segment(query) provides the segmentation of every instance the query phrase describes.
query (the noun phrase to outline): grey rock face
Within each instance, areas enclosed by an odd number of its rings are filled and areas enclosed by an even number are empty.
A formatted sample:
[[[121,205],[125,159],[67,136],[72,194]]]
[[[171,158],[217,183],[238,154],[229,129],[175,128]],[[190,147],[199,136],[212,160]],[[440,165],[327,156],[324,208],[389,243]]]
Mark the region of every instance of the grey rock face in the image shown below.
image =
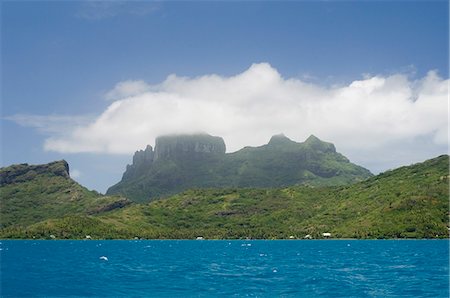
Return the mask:
[[[133,157],[133,162],[131,165],[127,165],[126,170],[123,176],[122,180],[130,180],[143,174],[148,171],[157,160],[190,158],[195,155],[212,154],[225,155],[225,144],[222,138],[212,136],[205,134],[196,134],[194,135],[173,135],[161,136],[156,139],[155,150],[149,145],[143,150],[136,151]]]
[[[172,158],[182,158],[187,155],[198,154],[225,154],[226,147],[222,138],[212,136],[205,134],[200,134],[196,135],[179,135],[161,136],[156,139],[154,160]]]
[[[148,163],[152,162],[154,158],[154,154],[152,146],[148,145],[147,146],[145,150],[142,150],[136,151],[133,157],[133,165],[136,165],[144,163]]]

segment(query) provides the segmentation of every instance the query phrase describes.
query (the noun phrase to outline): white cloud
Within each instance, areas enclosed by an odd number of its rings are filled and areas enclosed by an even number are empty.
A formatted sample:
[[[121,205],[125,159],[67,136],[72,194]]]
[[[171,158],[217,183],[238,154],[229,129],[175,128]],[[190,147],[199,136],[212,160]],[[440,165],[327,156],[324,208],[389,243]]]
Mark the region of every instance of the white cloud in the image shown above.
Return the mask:
[[[429,142],[425,148],[446,148],[448,139],[448,81],[431,71],[422,79],[411,81],[407,76],[399,74],[387,76],[369,76],[345,86],[326,87],[294,78],[284,78],[266,62],[253,65],[242,73],[230,77],[208,75],[192,78],[171,75],[159,85],[150,85],[142,81],[127,81],[117,84],[107,97],[112,98],[123,97],[111,103],[105,111],[89,124],[75,126],[63,135],[55,135],[46,140],[44,149],[63,153],[96,152],[118,154],[129,154],[154,142],[155,137],[161,134],[203,132],[224,137],[228,153],[249,145],[255,146],[266,143],[271,135],[282,132],[296,141],[302,141],[311,134],[334,143],[341,152],[356,157],[358,162],[367,163],[377,157],[367,153],[389,154],[390,150],[405,150],[410,154],[417,142]],[[414,156],[424,155],[423,150]],[[416,146],[422,150],[424,146]]]
[[[70,169],[70,174],[71,178],[75,179],[79,178],[82,174],[79,170],[75,169],[71,170]]]
[[[25,127],[31,127],[35,128],[40,132],[45,134],[54,135],[58,135],[65,134],[76,126],[82,126],[87,124],[92,121],[94,117],[90,115],[73,116],[67,115],[41,115],[19,114],[14,115],[5,117],[3,119],[15,122],[19,125]]]
[[[105,98],[108,100],[114,100],[121,99],[126,97],[138,95],[144,93],[151,90],[151,86],[141,80],[134,81],[132,80],[128,80],[121,82],[117,83],[113,89],[106,93]]]

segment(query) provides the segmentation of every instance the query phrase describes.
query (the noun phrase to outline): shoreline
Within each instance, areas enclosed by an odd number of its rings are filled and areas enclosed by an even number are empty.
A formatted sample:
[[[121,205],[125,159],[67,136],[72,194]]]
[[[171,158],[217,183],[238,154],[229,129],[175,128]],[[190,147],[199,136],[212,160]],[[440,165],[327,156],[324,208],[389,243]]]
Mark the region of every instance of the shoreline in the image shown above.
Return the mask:
[[[194,239],[187,239],[183,238],[177,239],[119,239],[121,238],[113,239],[79,239],[75,238],[71,239],[70,238],[66,239],[36,239],[28,238],[24,239],[16,238],[0,238],[0,241],[88,241],[152,241],[194,241],[198,242],[207,241],[302,241],[306,242],[311,241],[409,241],[428,240],[432,240],[436,241],[443,240],[450,241],[450,238],[390,238],[382,239],[368,238],[364,239],[352,238],[345,238],[323,239],[204,239],[200,240]]]

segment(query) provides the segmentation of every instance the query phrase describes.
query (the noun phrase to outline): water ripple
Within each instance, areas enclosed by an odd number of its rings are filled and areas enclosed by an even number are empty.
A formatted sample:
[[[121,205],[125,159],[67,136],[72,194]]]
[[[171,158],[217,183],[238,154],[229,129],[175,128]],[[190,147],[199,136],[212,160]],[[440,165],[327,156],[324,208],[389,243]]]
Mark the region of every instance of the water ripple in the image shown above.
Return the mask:
[[[423,297],[449,297],[448,241],[352,241],[350,247],[348,241],[13,241],[1,240],[1,297],[29,296],[48,297],[70,296],[101,297],[208,297],[212,296],[233,297],[323,297],[396,297],[400,296]],[[108,261],[99,260],[99,256],[107,256]]]

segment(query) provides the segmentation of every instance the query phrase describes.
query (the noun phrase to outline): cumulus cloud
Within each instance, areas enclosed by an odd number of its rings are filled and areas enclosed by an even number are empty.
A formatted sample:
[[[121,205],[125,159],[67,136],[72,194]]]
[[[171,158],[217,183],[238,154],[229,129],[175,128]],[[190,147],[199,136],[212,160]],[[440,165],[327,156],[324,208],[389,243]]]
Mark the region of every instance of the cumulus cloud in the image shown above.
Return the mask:
[[[141,94],[151,90],[151,86],[145,82],[141,80],[128,80],[121,82],[117,83],[113,89],[106,93],[105,99],[110,100],[115,100],[124,98]]]
[[[103,113],[87,124],[75,125],[64,133],[52,136],[45,141],[44,149],[66,153],[93,152],[117,154],[129,154],[154,142],[155,137],[163,134],[204,132],[224,137],[229,153],[248,145],[256,146],[266,143],[271,136],[282,132],[296,141],[302,141],[311,134],[334,143],[341,152],[355,156],[360,163],[374,158],[371,152],[407,151],[416,146],[423,152],[427,148],[446,148],[448,140],[448,106],[447,97],[449,80],[442,78],[432,70],[423,78],[412,80],[403,74],[366,76],[347,85],[327,87],[296,78],[284,78],[269,64],[262,63],[253,65],[242,73],[228,77],[213,74],[193,78],[171,75],[158,85],[151,85],[141,81],[127,81],[119,83],[106,96],[113,101]]]
[[[259,145],[265,143],[271,135],[282,132],[294,139],[301,140],[312,134],[352,147],[366,148],[379,147],[389,142],[430,135],[437,144],[447,144],[447,103],[448,81],[441,78],[433,70],[420,80],[410,81],[407,76],[399,74],[388,76],[374,76],[355,81],[346,86],[334,87],[325,87],[293,78],[284,78],[266,62],[253,65],[242,73],[229,77],[210,75],[192,78],[171,75],[160,84],[152,86],[142,81],[127,81],[119,83],[108,94],[109,98],[124,97],[115,101],[94,121],[86,125],[77,126],[63,137],[52,137],[45,142],[45,149],[62,152],[90,152],[129,153],[152,142],[156,136],[163,134],[205,132],[224,137],[229,151],[234,151],[246,145]]]

